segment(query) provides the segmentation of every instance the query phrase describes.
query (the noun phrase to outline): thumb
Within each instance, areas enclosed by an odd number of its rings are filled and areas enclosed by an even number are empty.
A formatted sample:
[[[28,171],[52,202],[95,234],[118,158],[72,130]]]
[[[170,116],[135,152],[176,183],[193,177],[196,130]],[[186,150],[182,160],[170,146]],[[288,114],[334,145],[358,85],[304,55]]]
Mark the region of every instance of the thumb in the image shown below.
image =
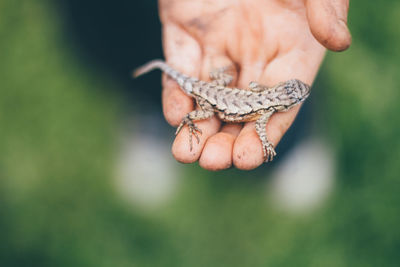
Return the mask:
[[[347,16],[349,4],[349,0],[307,0],[307,16],[311,32],[318,41],[324,46],[330,50],[335,51],[342,51],[347,49],[351,43],[351,36],[347,24]]]

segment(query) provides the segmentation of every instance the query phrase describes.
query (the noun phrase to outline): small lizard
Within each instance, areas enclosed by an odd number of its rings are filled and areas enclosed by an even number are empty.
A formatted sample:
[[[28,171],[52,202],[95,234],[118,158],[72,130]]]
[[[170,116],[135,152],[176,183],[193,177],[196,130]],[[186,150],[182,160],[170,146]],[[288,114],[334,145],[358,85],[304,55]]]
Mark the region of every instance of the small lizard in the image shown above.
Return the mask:
[[[190,152],[192,149],[192,134],[196,137],[198,144],[200,141],[199,136],[202,132],[196,125],[194,121],[202,120],[210,118],[215,114],[222,120],[226,122],[233,122],[237,123],[241,122],[256,121],[255,129],[261,141],[265,161],[271,161],[276,154],[273,145],[268,141],[266,131],[266,125],[271,115],[276,112],[284,112],[304,101],[310,95],[310,86],[297,79],[292,79],[278,84],[272,87],[263,86],[254,81],[249,84],[249,90],[227,87],[232,81],[234,77],[227,73],[229,67],[225,67],[213,70],[210,74],[211,81],[207,82],[181,73],[171,67],[161,60],[153,60],[134,71],[133,76],[137,77],[154,69],[160,69],[177,82],[184,92],[195,99],[201,109],[193,111],[184,116],[176,131],[177,135],[185,124],[189,126],[189,134]]]

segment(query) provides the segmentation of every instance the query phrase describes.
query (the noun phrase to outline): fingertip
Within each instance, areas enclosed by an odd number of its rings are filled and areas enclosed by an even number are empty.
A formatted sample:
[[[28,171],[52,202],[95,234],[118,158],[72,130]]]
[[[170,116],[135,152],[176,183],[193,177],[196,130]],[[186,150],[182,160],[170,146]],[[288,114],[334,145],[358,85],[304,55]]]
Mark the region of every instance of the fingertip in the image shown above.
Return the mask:
[[[184,163],[192,163],[198,160],[202,152],[204,146],[208,138],[212,135],[216,133],[219,128],[220,122],[215,117],[202,121],[196,122],[197,126],[201,129],[202,133],[199,137],[201,141],[198,143],[195,137],[196,136],[192,136],[192,150],[190,150],[189,133],[187,126],[183,127],[175,139],[171,150],[174,157],[177,161]]]
[[[260,139],[255,129],[255,122],[250,122],[245,125],[236,140],[233,147],[233,163],[238,169],[249,170],[256,168],[264,162],[264,156]],[[270,119],[266,127],[267,138],[275,148],[294,120],[299,110],[300,106],[297,106],[286,112],[274,114]]]
[[[340,52],[348,49],[352,43],[352,39],[351,34],[345,21],[342,20],[338,20],[335,29],[336,27],[337,34],[336,32],[336,37],[333,41],[328,44],[331,46],[327,47],[327,48],[333,51]]]
[[[235,138],[233,135],[223,132],[219,132],[208,139],[200,158],[199,163],[201,167],[208,170],[215,171],[226,169],[232,166],[232,149]]]
[[[345,51],[351,44],[352,40],[350,32],[348,28],[347,23],[348,0],[309,0],[307,3],[307,15],[311,31],[314,37],[324,46],[330,50],[335,51]]]
[[[348,28],[344,21],[338,20],[332,25],[327,25],[319,24],[319,26],[315,26],[310,29],[315,38],[324,46],[328,49],[335,52],[339,52],[347,50],[351,46],[352,38]]]
[[[243,125],[235,124],[226,124],[221,128],[220,132],[212,136],[208,139],[206,143],[199,161],[201,167],[206,168],[204,169],[215,171],[219,170],[226,169],[232,166],[232,155],[233,145]]]
[[[187,127],[186,127],[182,129],[180,134],[178,134],[173,143],[171,151],[174,157],[178,162],[185,163],[191,163],[195,162],[199,158],[201,151],[197,149],[195,144],[193,144],[193,148],[190,152],[190,148],[187,140],[185,141],[182,134],[186,134],[187,137],[189,133],[188,134],[187,128]]]
[[[262,151],[261,142],[255,130],[255,123],[251,122],[246,124],[240,133],[235,142],[233,148],[233,163],[236,168],[243,170],[250,170],[255,168],[262,164],[264,160]]]

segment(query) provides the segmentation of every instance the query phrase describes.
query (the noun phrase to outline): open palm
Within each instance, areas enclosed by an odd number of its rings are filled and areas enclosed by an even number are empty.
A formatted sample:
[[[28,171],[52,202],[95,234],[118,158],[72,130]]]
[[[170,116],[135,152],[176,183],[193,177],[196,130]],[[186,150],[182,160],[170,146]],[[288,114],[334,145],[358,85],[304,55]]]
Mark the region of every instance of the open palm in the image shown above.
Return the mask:
[[[346,49],[352,41],[346,25],[348,0],[223,0],[208,1],[204,0],[160,0],[159,4],[163,30],[164,52],[168,63],[185,74],[207,80],[212,69],[229,65],[236,66],[234,85],[243,89],[247,88],[250,81],[256,81],[262,84],[269,85],[295,78],[307,83],[312,84],[324,56],[325,47],[337,51]],[[197,122],[203,133],[199,144],[194,143],[193,150],[189,149],[187,127],[177,135],[172,148],[172,153],[177,160],[186,163],[198,161],[202,167],[211,170],[217,170],[227,168],[233,164],[239,169],[252,169],[263,163],[263,153],[261,143],[255,131],[254,122],[250,122],[243,125],[233,124],[223,124],[215,117],[211,119]],[[182,92],[176,82],[164,76],[163,81],[163,108],[165,117],[170,124],[176,126],[187,113],[194,109],[193,100]],[[267,125],[268,138],[276,146],[295,118],[300,105],[287,112],[274,114]]]

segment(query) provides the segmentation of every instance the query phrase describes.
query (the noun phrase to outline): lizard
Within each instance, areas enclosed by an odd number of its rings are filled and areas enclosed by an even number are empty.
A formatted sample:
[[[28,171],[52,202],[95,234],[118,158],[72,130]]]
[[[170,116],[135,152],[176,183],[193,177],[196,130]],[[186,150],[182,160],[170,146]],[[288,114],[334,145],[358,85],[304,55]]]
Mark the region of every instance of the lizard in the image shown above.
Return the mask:
[[[207,82],[194,77],[190,77],[174,69],[162,60],[156,59],[134,70],[133,75],[134,78],[158,68],[179,84],[180,88],[188,95],[195,99],[200,109],[192,111],[185,115],[176,130],[175,136],[180,132],[183,126],[188,125],[190,151],[192,151],[192,134],[200,142],[199,136],[202,132],[193,121],[205,120],[217,115],[223,122],[234,123],[256,121],[255,129],[262,144],[263,153],[265,162],[272,161],[276,153],[273,145],[268,141],[266,130],[266,125],[271,115],[277,112],[284,112],[301,103],[309,96],[311,87],[298,79],[291,79],[280,83],[272,87],[268,87],[253,81],[249,83],[249,90],[227,87],[233,80],[233,76],[227,73],[231,66],[227,66],[215,69],[210,72],[210,77],[211,81]]]

